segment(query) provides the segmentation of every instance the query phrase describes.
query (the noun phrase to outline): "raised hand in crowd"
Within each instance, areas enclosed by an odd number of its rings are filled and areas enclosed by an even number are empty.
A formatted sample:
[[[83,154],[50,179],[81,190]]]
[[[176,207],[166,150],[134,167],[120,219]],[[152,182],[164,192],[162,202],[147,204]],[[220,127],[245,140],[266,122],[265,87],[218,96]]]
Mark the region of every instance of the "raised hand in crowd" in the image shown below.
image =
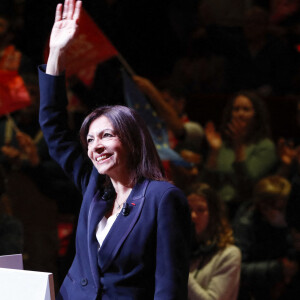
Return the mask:
[[[32,138],[27,134],[23,132],[19,131],[16,133],[16,137],[20,148],[18,149],[14,147],[9,145],[5,145],[1,147],[1,152],[15,163],[19,163],[22,161],[29,161],[29,162],[31,166],[35,166],[39,164],[40,159],[39,158],[37,147]]]
[[[188,162],[193,163],[199,165],[201,164],[203,159],[201,154],[185,149],[184,149],[180,151],[180,154],[182,158],[183,158]]]
[[[281,163],[278,169],[278,173],[283,176],[286,177],[290,177],[292,170],[293,166],[295,166],[298,170],[299,172],[300,160],[300,146],[294,146],[294,143],[283,138],[280,138],[277,143],[277,147],[278,155],[279,158]]]
[[[205,136],[207,141],[210,148],[209,157],[208,155],[207,163],[207,167],[213,169],[216,167],[217,163],[217,158],[220,150],[223,143],[222,139],[221,134],[217,131],[213,122],[208,122],[205,127]]]
[[[277,145],[278,147],[278,151],[279,157],[282,163],[286,165],[291,165],[294,160],[296,159],[297,155],[297,150],[294,146],[293,142],[289,142],[283,138],[280,138],[278,141]]]
[[[220,149],[222,145],[222,141],[221,134],[217,131],[213,122],[208,122],[205,127],[205,135],[208,143],[212,150],[218,150]]]

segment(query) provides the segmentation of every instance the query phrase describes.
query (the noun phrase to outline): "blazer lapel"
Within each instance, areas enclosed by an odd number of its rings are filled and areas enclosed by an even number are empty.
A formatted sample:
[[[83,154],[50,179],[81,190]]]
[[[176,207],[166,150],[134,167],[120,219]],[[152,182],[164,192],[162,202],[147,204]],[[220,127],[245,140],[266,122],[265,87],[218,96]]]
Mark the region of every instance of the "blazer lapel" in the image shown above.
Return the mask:
[[[135,225],[140,214],[144,203],[146,189],[149,183],[149,180],[145,180],[141,183],[138,183],[133,189],[126,202],[129,208],[129,213],[125,216],[120,212],[112,227],[106,237],[98,253],[100,266],[102,273],[106,270],[117,254],[121,246]]]
[[[98,263],[97,258],[98,246],[98,242],[96,238],[96,228],[98,224],[105,214],[108,205],[106,201],[102,199],[100,195],[100,191],[97,191],[90,205],[88,217],[88,227],[87,232],[88,246],[88,251],[90,266],[94,281],[96,286],[99,287],[99,280]]]

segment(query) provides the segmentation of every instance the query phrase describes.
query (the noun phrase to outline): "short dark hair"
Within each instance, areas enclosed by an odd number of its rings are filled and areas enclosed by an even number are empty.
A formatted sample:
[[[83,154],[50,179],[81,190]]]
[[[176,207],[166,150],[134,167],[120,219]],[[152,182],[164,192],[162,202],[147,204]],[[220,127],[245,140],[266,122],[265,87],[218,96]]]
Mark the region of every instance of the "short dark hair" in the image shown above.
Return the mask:
[[[234,94],[232,98],[228,101],[224,109],[222,118],[221,127],[221,132],[224,139],[228,140],[227,136],[225,132],[228,124],[231,120],[232,114],[233,104],[235,100],[238,96],[244,96],[250,100],[253,106],[255,114],[254,117],[253,127],[251,131],[248,136],[248,142],[257,142],[263,139],[271,136],[269,113],[267,109],[266,105],[263,99],[258,96],[255,92],[247,90],[243,90],[245,91],[240,91]]]
[[[131,179],[133,184],[136,184],[140,179],[145,178],[152,180],[165,180],[165,172],[153,141],[148,129],[145,123],[136,111],[125,106],[119,105],[113,106],[104,106],[97,108],[88,115],[83,122],[80,131],[80,140],[85,150],[87,151],[87,139],[86,139],[91,123],[95,120],[102,116],[107,117],[111,122],[115,131],[122,143],[128,150],[128,166],[134,175]]]

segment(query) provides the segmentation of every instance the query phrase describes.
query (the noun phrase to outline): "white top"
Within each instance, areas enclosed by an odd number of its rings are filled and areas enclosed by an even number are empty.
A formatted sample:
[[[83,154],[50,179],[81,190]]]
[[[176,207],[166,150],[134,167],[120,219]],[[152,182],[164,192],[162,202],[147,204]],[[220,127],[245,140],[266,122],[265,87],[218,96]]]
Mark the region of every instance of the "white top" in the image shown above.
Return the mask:
[[[235,245],[229,245],[224,249],[219,251],[212,257],[210,261],[197,272],[196,266],[199,262],[195,262],[194,266],[191,267],[188,284],[188,300],[209,300],[213,299],[218,300],[233,300],[237,299],[240,280],[241,258],[241,252]]]
[[[115,215],[111,215],[108,219],[104,216],[98,224],[97,226],[96,233],[96,237],[99,244],[99,249],[100,249],[102,245],[105,238],[110,230],[116,219],[118,215],[119,214],[113,214]]]

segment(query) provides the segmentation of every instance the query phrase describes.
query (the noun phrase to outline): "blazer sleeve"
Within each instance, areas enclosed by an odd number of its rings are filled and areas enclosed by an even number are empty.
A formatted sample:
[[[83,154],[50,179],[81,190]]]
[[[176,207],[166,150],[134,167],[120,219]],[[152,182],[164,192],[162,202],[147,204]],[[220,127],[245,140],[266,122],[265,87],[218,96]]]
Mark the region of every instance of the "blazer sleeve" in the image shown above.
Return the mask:
[[[67,111],[66,107],[68,103],[66,92],[65,76],[53,76],[45,73],[45,65],[41,65],[38,70],[39,74],[40,100],[39,122],[49,149],[50,156],[61,166],[64,171],[74,182],[77,187],[81,190],[87,183],[91,168],[86,155],[84,155],[82,148],[78,139],[75,135],[69,128]]]
[[[157,244],[155,282],[155,300],[182,300],[187,299],[187,287],[189,267],[190,233],[190,213],[188,207],[187,201],[182,192],[178,189],[174,187],[167,190],[162,199],[158,208],[157,223]]]

